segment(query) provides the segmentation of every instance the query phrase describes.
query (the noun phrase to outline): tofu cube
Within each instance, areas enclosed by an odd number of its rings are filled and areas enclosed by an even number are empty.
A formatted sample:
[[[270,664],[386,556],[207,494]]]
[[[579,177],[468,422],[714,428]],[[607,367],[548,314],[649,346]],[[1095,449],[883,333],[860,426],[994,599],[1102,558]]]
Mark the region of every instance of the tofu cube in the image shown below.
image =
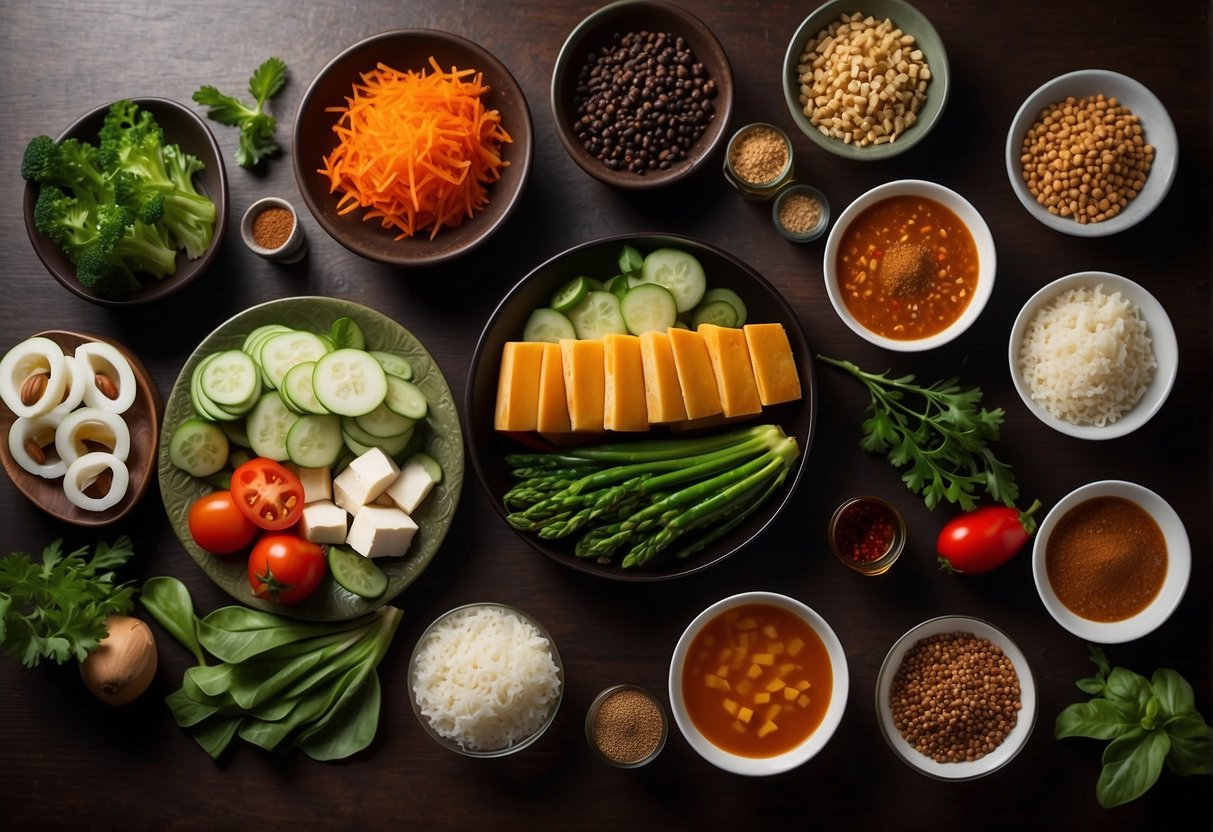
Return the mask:
[[[402,509],[368,505],[363,505],[355,514],[345,542],[364,557],[391,557],[404,555],[419,528]]]
[[[332,500],[332,481],[330,469],[326,468],[298,468],[297,473],[304,490],[304,502],[309,503]]]
[[[335,504],[351,514],[355,514],[359,508],[371,501],[367,497],[367,489],[353,469],[347,467],[344,471],[331,481],[332,498]]]
[[[393,501],[397,505],[407,513],[412,514],[433,488],[435,483],[426,470],[420,463],[414,460],[409,460],[401,470],[399,475],[387,488],[385,492]]]
[[[307,504],[302,512],[299,524],[299,531],[305,539],[314,543],[337,544],[345,542],[347,534],[348,513],[328,499]]]
[[[353,460],[349,465],[349,469],[354,471],[367,490],[364,504],[374,501],[400,475],[400,470],[393,459],[381,448],[375,446]]]

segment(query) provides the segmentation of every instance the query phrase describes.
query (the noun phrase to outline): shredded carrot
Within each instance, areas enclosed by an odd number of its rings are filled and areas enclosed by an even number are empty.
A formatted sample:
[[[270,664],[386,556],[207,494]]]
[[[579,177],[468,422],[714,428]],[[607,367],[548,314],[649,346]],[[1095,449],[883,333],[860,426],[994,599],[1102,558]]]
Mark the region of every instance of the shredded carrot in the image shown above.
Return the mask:
[[[487,184],[498,181],[509,162],[501,158],[502,145],[513,140],[502,126],[499,111],[485,109],[481,99],[488,90],[481,73],[471,69],[443,71],[433,57],[429,58],[431,70],[400,72],[380,62],[373,71],[361,75],[344,107],[331,107],[327,111],[341,114],[332,129],[341,140],[318,171],[330,180],[330,193],[342,192],[336,207],[341,215],[366,207],[363,220],[378,219],[384,228],[398,230],[397,241],[428,229],[432,240],[444,226],[457,227],[488,203]]]

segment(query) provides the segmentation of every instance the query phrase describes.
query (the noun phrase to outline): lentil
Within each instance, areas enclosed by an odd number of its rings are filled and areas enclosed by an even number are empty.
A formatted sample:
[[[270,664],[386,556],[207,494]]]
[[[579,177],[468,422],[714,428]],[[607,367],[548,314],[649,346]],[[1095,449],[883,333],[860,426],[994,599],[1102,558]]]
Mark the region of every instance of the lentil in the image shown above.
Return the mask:
[[[818,226],[822,217],[822,204],[815,198],[805,193],[795,193],[784,199],[780,206],[779,213],[779,222],[786,229],[795,234],[807,234]]]
[[[759,126],[746,131],[733,142],[729,150],[729,163],[736,175],[746,183],[757,185],[764,184],[775,180],[788,164],[789,156],[787,144],[782,136],[772,129]]]
[[[578,77],[573,100],[577,117],[571,128],[585,149],[612,170],[627,170],[640,176],[651,170],[666,170],[686,157],[714,117],[715,84],[683,38],[672,33],[642,31],[616,34],[611,43],[588,55]]]
[[[1052,214],[1072,218],[1081,224],[1101,222],[1117,215],[1143,188],[1154,157],[1154,147],[1145,143],[1139,118],[1115,99],[1100,94],[1087,98],[1069,97],[1044,109],[1023,139],[1021,157],[1022,177],[1032,196]]]
[[[1019,681],[1012,663],[996,644],[968,633],[942,633],[919,640],[905,655],[891,685],[889,703],[895,726],[903,738],[919,752],[940,763],[974,761],[995,750],[1015,727],[1021,706]]]
[[[645,759],[657,750],[661,742],[665,726],[664,713],[652,697],[641,691],[633,688],[622,688],[610,694],[600,703],[593,720],[591,732],[593,741],[600,752],[609,759],[622,764],[633,764]]]
[[[255,243],[262,248],[269,250],[278,249],[288,241],[294,228],[295,220],[290,211],[281,207],[274,206],[260,212],[255,218],[253,222],[252,232]]]

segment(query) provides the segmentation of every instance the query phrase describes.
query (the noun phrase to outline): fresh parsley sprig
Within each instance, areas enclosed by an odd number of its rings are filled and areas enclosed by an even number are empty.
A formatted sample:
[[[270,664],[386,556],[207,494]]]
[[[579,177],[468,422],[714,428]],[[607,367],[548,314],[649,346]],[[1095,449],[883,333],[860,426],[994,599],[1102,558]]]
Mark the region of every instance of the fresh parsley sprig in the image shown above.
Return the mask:
[[[917,384],[913,373],[892,379],[886,374],[867,373],[852,362],[819,356],[820,360],[850,373],[866,385],[870,395],[869,416],[862,424],[861,449],[885,455],[890,463],[903,471],[902,480],[913,493],[920,494],[930,510],[943,501],[958,504],[966,511],[975,509],[980,492],[1012,508],[1020,494],[1011,468],[997,458],[987,444],[998,439],[1005,411],[979,408],[983,393],[979,387],[962,388],[955,377],[925,386]]]
[[[275,56],[262,63],[250,78],[249,91],[255,100],[255,107],[250,107],[237,98],[220,92],[215,86],[204,85],[192,95],[194,101],[208,108],[208,117],[222,124],[240,128],[240,138],[235,161],[244,168],[254,167],[264,158],[278,152],[281,148],[274,138],[277,119],[264,110],[266,102],[282,89],[287,79],[287,68],[285,62]]]
[[[0,557],[0,648],[21,660],[26,667],[35,667],[45,657],[61,664],[71,657],[82,661],[106,635],[105,618],[111,614],[128,612],[132,606],[134,588],[129,584],[116,584],[113,570],[125,563],[134,552],[129,537],[121,536],[112,544],[97,542],[90,558],[87,545],[64,555],[61,540],[56,540],[44,549],[40,565],[27,554],[18,552]]]

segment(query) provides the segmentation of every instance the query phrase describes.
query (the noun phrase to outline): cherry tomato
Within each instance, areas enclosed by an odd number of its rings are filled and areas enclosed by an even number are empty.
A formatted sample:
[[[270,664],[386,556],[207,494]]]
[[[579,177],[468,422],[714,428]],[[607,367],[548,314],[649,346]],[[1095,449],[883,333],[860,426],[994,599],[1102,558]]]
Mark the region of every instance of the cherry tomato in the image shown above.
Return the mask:
[[[246,517],[261,528],[272,531],[280,531],[290,527],[298,520],[304,506],[304,494],[303,487],[298,477],[276,461],[258,457],[243,464],[232,473],[230,490],[235,502]]]
[[[1035,521],[1030,517],[1041,504],[1037,500],[1025,513],[1006,506],[985,506],[957,517],[945,525],[938,538],[937,547],[941,568],[964,574],[980,574],[988,572],[1006,563],[1024,546],[1035,528]]]
[[[273,534],[262,537],[253,547],[248,564],[248,572],[250,585],[255,595],[286,605],[299,603],[312,594],[324,576],[326,569],[325,556],[320,546],[290,534]]]
[[[199,546],[215,555],[227,555],[242,551],[250,544],[258,532],[258,528],[240,509],[229,491],[218,491],[203,496],[191,505],[188,517],[188,524],[191,535]]]

